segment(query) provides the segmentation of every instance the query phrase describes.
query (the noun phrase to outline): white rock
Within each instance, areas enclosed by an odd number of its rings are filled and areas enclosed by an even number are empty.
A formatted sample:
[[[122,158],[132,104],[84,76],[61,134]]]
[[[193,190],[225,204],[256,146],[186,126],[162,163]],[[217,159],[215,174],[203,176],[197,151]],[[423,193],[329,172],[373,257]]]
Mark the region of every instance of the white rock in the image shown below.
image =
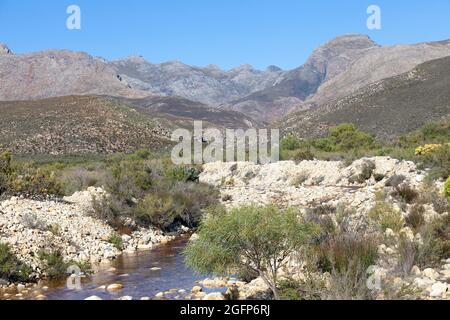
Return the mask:
[[[424,276],[429,278],[433,280],[435,280],[439,277],[439,273],[433,269],[432,268],[428,268],[424,270],[422,272]]]
[[[111,284],[106,287],[106,290],[109,291],[116,291],[120,290],[124,288],[125,287],[121,284],[115,283],[117,284]]]
[[[91,296],[85,299],[87,301],[98,301],[102,300],[100,297],[96,296]]]
[[[431,297],[442,297],[447,291],[447,284],[439,282],[436,283],[432,285],[432,290],[430,294]]]
[[[203,301],[204,300],[216,301],[225,300],[225,298],[223,294],[218,292],[214,292],[216,293],[210,293],[203,297]]]
[[[422,276],[422,273],[419,267],[417,266],[413,266],[413,268],[411,270],[411,274],[418,277]]]

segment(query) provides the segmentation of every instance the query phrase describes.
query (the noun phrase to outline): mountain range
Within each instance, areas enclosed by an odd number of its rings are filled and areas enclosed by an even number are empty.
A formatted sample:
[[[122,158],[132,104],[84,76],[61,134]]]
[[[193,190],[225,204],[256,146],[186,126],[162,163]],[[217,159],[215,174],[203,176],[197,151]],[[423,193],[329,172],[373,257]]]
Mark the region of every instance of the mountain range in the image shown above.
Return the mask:
[[[42,109],[44,101],[52,106],[63,105],[67,108],[86,102],[82,96],[98,105],[120,105],[149,120],[158,119],[158,124],[170,127],[187,126],[193,120],[203,120],[209,125],[234,128],[245,128],[271,125],[302,136],[321,136],[332,125],[342,122],[352,122],[382,138],[389,138],[416,128],[425,122],[449,115],[450,96],[448,87],[450,68],[450,41],[444,41],[404,45],[380,46],[364,34],[349,34],[334,39],[314,50],[305,63],[292,70],[283,70],[273,65],[264,70],[257,70],[248,64],[229,70],[223,70],[213,65],[202,67],[190,66],[177,61],[155,64],[149,62],[140,56],[132,56],[120,60],[110,61],[84,53],[65,50],[51,50],[17,55],[5,45],[0,45],[0,95],[1,107],[8,110],[10,115],[20,104],[22,112],[26,106]],[[57,100],[70,96],[70,100]]]

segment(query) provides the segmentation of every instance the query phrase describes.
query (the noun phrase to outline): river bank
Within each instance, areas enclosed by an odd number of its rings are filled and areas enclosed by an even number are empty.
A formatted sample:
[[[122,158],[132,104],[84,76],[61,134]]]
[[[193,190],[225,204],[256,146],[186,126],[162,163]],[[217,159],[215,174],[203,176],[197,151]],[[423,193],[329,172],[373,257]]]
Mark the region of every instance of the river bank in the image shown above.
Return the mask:
[[[189,231],[187,228],[180,227],[176,232],[166,233],[156,228],[146,228],[138,227],[126,234],[118,234],[109,224],[92,216],[92,198],[103,196],[104,192],[101,188],[89,188],[86,192],[76,192],[73,196],[58,200],[39,201],[27,199],[20,197],[13,197],[0,203],[0,242],[8,245],[12,254],[20,261],[31,268],[31,273],[29,277],[31,284],[19,284],[20,289],[28,288],[34,286],[33,282],[45,279],[47,275],[43,261],[39,256],[39,252],[57,252],[61,254],[64,260],[76,263],[89,263],[92,267],[94,273],[118,258],[123,253],[133,253],[139,251],[150,250],[159,244],[164,244]],[[0,289],[8,289],[18,285],[3,279],[0,283]],[[120,247],[112,240],[114,236],[119,237]]]

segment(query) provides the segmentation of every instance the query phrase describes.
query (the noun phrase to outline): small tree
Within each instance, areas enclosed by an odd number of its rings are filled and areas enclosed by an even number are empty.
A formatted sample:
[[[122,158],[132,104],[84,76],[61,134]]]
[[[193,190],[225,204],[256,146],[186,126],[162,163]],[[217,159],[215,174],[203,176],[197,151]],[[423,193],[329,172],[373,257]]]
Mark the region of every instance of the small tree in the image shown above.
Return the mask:
[[[275,299],[279,299],[277,287],[279,270],[287,264],[292,254],[309,241],[310,237],[317,232],[317,226],[309,223],[302,223],[296,214],[291,210],[282,211],[273,206],[263,207],[248,206],[236,209],[228,213],[223,208],[208,217],[201,226],[198,233],[199,238],[188,246],[185,252],[186,262],[188,266],[201,273],[210,273],[218,275],[227,275],[244,270],[253,270],[260,276],[272,291]]]

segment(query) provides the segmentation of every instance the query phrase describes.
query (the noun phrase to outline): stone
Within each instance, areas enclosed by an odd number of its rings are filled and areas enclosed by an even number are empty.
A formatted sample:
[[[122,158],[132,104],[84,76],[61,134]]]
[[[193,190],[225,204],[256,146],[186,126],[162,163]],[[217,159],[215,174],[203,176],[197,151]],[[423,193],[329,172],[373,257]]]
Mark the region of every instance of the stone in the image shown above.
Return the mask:
[[[433,269],[432,268],[428,268],[424,270],[422,272],[424,276],[429,278],[433,280],[435,280],[439,277],[439,273]]]
[[[91,296],[87,298],[86,297],[85,301],[98,301],[103,300],[103,299],[97,296]]]
[[[430,295],[432,297],[442,297],[447,291],[447,284],[440,282],[436,282],[438,283],[433,284],[431,288],[432,289]]]
[[[124,297],[120,297],[119,300],[124,301],[129,301],[133,300],[133,297],[131,296],[122,296]]]
[[[386,228],[385,235],[385,236],[389,238],[391,237],[395,237],[396,235],[394,231],[392,229],[388,228],[387,230]]]
[[[450,270],[446,269],[442,270],[440,271],[442,272],[440,272],[443,277],[447,279],[450,279]]]
[[[191,291],[192,292],[190,293],[197,294],[203,291],[202,287],[198,286],[194,286]]]
[[[200,283],[203,287],[210,288],[219,288],[226,287],[227,283],[226,281],[222,279],[217,278],[215,279],[206,279],[200,282],[202,283]]]
[[[429,278],[415,278],[414,280],[414,284],[421,289],[424,289],[428,287],[433,285],[435,282],[435,281]]]
[[[160,292],[156,294],[155,297],[159,299],[166,297],[165,296],[163,292]]]
[[[124,288],[125,287],[121,284],[115,283],[117,284],[111,284],[106,287],[106,290],[109,291],[116,291],[120,290]]]
[[[149,270],[154,271],[158,271],[163,270],[161,268],[157,267],[153,267]]]
[[[417,266],[413,266],[413,268],[411,270],[411,274],[418,277],[422,276],[422,273],[419,267]]]
[[[141,299],[139,300],[144,301],[148,301],[152,299],[149,297],[141,297]]]
[[[24,291],[26,287],[24,287],[26,286],[22,284],[18,284],[17,287],[17,291],[20,292]]]
[[[39,294],[41,295],[36,296],[36,300],[45,300],[47,297],[45,295]]]
[[[219,292],[214,292],[216,293],[210,293],[204,296],[203,299],[204,300],[214,301],[218,301],[225,300],[225,298],[223,294]]]

